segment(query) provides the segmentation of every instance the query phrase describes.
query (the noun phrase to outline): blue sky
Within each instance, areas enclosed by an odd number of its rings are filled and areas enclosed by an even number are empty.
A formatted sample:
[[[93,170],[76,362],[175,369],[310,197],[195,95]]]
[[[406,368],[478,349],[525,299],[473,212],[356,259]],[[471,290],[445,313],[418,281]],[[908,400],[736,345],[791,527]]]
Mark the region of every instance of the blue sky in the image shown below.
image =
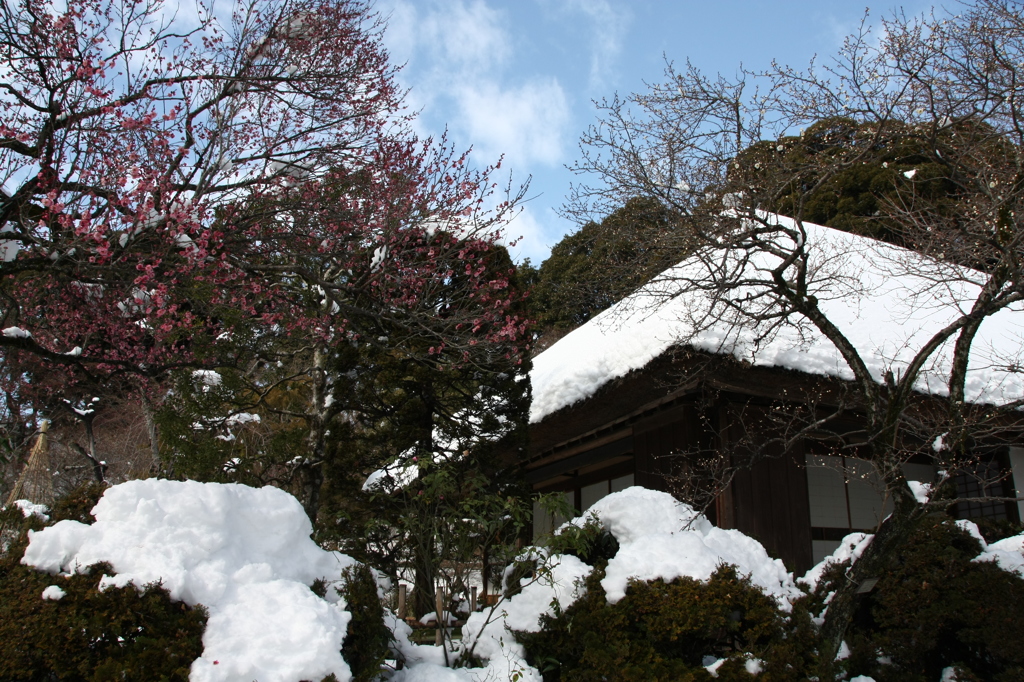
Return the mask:
[[[578,227],[556,215],[574,177],[565,167],[577,158],[579,134],[595,120],[594,99],[637,91],[662,76],[666,58],[682,64],[688,58],[703,71],[733,73],[740,63],[754,69],[768,66],[772,59],[793,66],[805,66],[815,54],[825,57],[836,52],[846,35],[857,28],[867,8],[861,3],[838,0],[804,0],[774,3],[734,0],[707,2],[652,0],[379,0],[376,7],[391,19],[385,42],[395,62],[407,64],[399,79],[410,90],[409,105],[422,113],[416,125],[421,134],[437,135],[446,129],[459,148],[473,146],[476,163],[483,166],[505,155],[504,169],[511,169],[516,183],[532,177],[528,202],[522,214],[509,226],[510,237],[522,236],[512,255],[540,263],[564,234]],[[910,14],[930,8],[931,2],[907,0],[901,6]],[[890,11],[896,4],[871,7],[873,18]]]

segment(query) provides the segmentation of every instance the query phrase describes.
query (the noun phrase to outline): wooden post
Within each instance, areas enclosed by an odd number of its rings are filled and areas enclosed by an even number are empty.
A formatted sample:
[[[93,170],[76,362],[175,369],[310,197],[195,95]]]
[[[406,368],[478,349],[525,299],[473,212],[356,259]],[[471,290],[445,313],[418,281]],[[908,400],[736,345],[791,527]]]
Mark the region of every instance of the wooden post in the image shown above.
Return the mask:
[[[400,583],[398,589],[397,618],[402,621],[405,617],[405,613],[407,593],[407,585]]]
[[[443,627],[444,629],[443,600],[444,594],[443,587],[437,586],[435,594],[435,608],[437,628],[435,635],[435,646],[441,646],[443,643]]]
[[[472,613],[476,612],[477,608],[477,586],[471,586],[470,601],[470,612]]]
[[[482,556],[481,559],[482,566],[481,570],[482,586],[482,598],[485,604],[487,603],[489,575],[488,576],[489,561],[488,550],[487,546],[484,546],[481,551]]]

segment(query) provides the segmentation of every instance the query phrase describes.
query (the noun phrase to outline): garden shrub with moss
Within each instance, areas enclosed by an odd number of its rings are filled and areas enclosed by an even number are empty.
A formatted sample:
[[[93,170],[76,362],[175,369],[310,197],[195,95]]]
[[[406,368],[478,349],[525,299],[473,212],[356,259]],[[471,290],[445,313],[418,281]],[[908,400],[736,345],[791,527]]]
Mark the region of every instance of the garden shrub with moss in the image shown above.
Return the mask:
[[[192,662],[203,653],[202,637],[206,622],[205,610],[172,601],[166,591],[156,583],[139,592],[134,586],[97,590],[98,581],[104,573],[113,574],[111,567],[100,563],[72,576],[54,576],[20,564],[28,542],[27,530],[40,530],[45,523],[37,517],[22,519],[20,510],[13,507],[2,512],[7,541],[0,552],[0,680],[26,682],[46,681],[95,682],[114,680],[146,682],[187,681]],[[102,490],[82,489],[65,502],[55,504],[52,517],[79,519],[85,504]],[[43,600],[43,591],[54,584],[65,593],[59,600]]]
[[[516,637],[526,648],[528,661],[542,671],[546,682],[557,680],[690,681],[715,679],[704,667],[708,658],[727,659],[716,671],[718,681],[754,679],[748,668],[759,671],[757,677],[763,681],[801,679],[810,657],[809,650],[814,640],[808,618],[804,637],[787,636],[787,619],[774,600],[729,566],[720,566],[707,582],[684,577],[670,581],[631,582],[623,599],[610,605],[600,584],[604,574],[602,561],[586,581],[586,594],[566,609],[542,618],[540,633],[516,632]]]

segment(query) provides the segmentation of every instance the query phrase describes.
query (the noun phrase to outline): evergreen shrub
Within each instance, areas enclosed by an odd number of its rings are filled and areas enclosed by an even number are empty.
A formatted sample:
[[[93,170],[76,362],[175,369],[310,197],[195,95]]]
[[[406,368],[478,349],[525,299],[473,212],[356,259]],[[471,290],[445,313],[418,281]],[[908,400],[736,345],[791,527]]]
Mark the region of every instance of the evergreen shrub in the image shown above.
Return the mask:
[[[704,668],[708,660],[727,659],[715,672],[720,681],[753,679],[753,658],[762,661],[756,678],[763,681],[803,679],[813,639],[809,625],[803,637],[791,637],[787,632],[787,620],[774,600],[730,566],[720,566],[707,582],[684,577],[668,581],[631,581],[624,598],[615,604],[609,604],[600,583],[605,574],[602,560],[586,581],[586,594],[570,606],[542,619],[539,633],[516,632],[516,638],[525,646],[529,662],[542,671],[545,682],[560,680],[585,682],[603,680],[642,681],[695,681],[716,679]]]
[[[98,564],[72,576],[55,576],[21,565],[20,560],[28,543],[27,530],[43,527],[39,518],[22,519],[16,535],[10,535],[0,554],[0,680],[35,682],[97,682],[111,680],[147,682],[187,681],[191,662],[202,653],[202,637],[206,621],[205,610],[173,601],[159,584],[148,585],[141,591],[132,586],[97,590],[101,575],[114,573],[109,565]],[[80,506],[75,500],[54,504],[54,516],[76,516]],[[42,593],[49,585],[57,585],[65,594],[60,600],[43,600]],[[14,509],[3,510],[8,529],[14,520],[6,518]]]
[[[923,517],[914,532],[913,540],[896,553],[872,590],[863,596],[845,640],[852,651],[845,664],[850,678],[865,674],[880,682],[935,682],[947,667],[956,668],[958,680],[989,680],[1005,682],[1024,680],[1024,599],[1024,580],[990,562],[972,562],[982,549],[980,543],[946,516]],[[846,562],[828,570],[813,598],[818,602],[811,610],[821,611],[824,599],[836,582],[845,579]]]
[[[377,589],[377,584],[371,569],[362,563],[344,570],[342,577],[342,592],[349,611],[352,615],[342,649],[342,656],[351,668],[353,682],[369,682],[380,678],[381,670],[393,642],[393,637],[384,620],[384,610]]]

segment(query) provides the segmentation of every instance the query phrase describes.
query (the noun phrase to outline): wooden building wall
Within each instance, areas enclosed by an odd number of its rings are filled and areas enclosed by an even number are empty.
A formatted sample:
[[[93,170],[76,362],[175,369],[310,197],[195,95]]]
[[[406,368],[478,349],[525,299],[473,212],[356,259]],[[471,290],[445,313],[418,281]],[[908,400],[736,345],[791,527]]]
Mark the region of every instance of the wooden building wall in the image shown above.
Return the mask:
[[[804,455],[801,449],[789,453],[775,452],[749,469],[739,470],[719,504],[708,510],[709,519],[720,527],[735,528],[761,542],[772,555],[783,559],[789,569],[801,574],[812,566],[810,515],[806,471],[803,465]],[[726,438],[735,430],[735,425],[727,422],[717,424],[717,434],[708,429],[711,422],[699,418],[696,404],[685,404],[634,426],[633,439],[637,485],[671,492],[670,478],[683,463],[682,458],[670,457],[672,453],[710,449],[729,446],[717,439]],[[723,409],[720,420],[729,420],[732,413]]]
[[[661,357],[644,369],[605,385],[590,399],[566,408],[531,427],[530,453],[525,468],[526,480],[540,491],[569,490],[603,477],[619,476],[632,467],[635,484],[672,493],[671,476],[683,462],[672,453],[710,451],[729,446],[730,435],[742,432],[735,420],[752,418],[749,411],[778,397],[771,394],[805,379],[793,373],[770,368],[717,367],[714,381],[669,382],[663,379],[674,371],[671,357]],[[800,574],[811,566],[812,553],[810,512],[803,450],[763,460],[751,469],[738,472],[731,486],[707,514],[720,527],[735,528],[759,540],[772,555],[783,559],[789,569]]]

